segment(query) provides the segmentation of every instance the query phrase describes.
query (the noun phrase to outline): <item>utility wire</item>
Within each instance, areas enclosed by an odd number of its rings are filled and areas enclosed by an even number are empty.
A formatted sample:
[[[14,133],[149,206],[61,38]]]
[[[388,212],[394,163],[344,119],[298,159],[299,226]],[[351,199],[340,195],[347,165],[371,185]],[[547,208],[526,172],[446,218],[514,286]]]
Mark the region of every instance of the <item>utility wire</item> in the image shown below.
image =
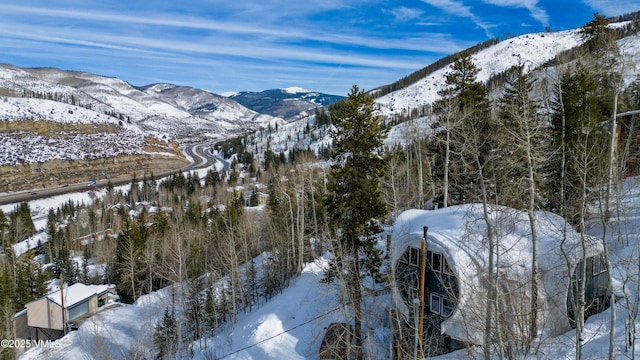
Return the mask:
[[[255,343],[234,351],[224,355],[219,358],[220,359],[233,355],[268,341],[273,339],[288,332],[292,331],[297,328],[319,319],[341,308],[340,306],[334,308],[323,314],[317,316],[305,322],[299,324],[287,330],[281,332],[272,336],[259,341]]]

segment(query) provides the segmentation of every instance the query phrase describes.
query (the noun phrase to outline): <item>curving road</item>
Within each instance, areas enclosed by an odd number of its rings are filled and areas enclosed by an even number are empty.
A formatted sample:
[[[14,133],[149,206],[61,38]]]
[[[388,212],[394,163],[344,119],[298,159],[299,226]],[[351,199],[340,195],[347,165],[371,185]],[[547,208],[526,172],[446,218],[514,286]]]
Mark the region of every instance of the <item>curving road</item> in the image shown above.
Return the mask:
[[[106,187],[109,181],[115,186],[131,183],[132,178],[131,174],[118,177],[71,184],[66,184],[61,186],[50,188],[20,191],[0,194],[0,205],[15,203],[69,193],[96,189]],[[190,166],[178,169],[156,173],[154,171],[154,177],[157,179],[171,175],[178,171],[187,171],[192,169],[205,168],[214,165],[216,161],[220,161],[228,167],[228,164],[214,156],[207,150],[211,145],[211,143],[203,143],[190,146],[183,149],[183,152],[194,160]]]

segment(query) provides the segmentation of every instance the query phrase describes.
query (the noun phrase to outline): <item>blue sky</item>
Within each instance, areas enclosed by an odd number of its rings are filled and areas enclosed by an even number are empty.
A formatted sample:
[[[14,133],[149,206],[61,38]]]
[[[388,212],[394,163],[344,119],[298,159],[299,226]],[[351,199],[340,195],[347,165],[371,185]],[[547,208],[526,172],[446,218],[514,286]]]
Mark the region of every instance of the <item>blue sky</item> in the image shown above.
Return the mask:
[[[219,94],[231,91],[255,91],[294,86],[345,96],[353,84],[368,89],[393,82],[443,57],[493,37],[542,31],[546,28],[561,30],[579,27],[591,20],[594,13],[613,16],[640,10],[640,0],[288,0],[198,0],[176,1],[111,0],[106,1],[66,0],[58,1],[4,0],[0,5],[0,62],[23,67],[54,67],[117,77],[137,86],[163,82],[206,89]]]

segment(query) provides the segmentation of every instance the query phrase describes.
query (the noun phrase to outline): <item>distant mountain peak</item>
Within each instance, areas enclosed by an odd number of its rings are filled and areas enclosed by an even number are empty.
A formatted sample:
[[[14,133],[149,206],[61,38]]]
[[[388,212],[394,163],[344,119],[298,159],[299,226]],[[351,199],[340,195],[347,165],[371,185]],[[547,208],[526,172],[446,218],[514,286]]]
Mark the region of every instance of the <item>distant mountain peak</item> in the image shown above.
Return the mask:
[[[200,89],[179,85],[160,83],[137,87],[117,78],[108,77],[82,72],[68,71],[52,68],[20,68],[10,65],[0,65],[0,89],[14,97],[31,99],[16,110],[5,109],[6,117],[20,115],[26,119],[34,116],[30,114],[40,114],[37,119],[59,121],[57,115],[64,114],[64,119],[77,122],[102,119],[105,115],[119,121],[125,120],[143,132],[158,132],[180,140],[196,137],[211,138],[220,138],[258,128],[275,121],[283,121],[274,117],[257,113],[228,98]],[[51,114],[41,112],[42,108],[51,109],[50,102],[59,103]],[[80,107],[93,111],[92,116],[86,115]],[[4,115],[1,107],[0,115]]]
[[[229,97],[244,106],[256,112],[282,118],[286,120],[290,120],[305,116],[314,109],[332,104],[344,98],[343,96],[326,94],[321,93],[299,87],[289,87],[284,89],[272,89],[259,92],[244,91],[229,95]]]

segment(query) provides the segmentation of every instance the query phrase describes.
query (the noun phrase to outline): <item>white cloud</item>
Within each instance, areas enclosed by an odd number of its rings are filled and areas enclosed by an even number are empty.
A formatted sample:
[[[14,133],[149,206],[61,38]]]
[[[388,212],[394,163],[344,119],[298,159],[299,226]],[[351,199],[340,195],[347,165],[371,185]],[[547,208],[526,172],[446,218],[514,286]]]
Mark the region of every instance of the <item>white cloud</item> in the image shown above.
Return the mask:
[[[386,11],[386,12],[391,14],[397,22],[404,22],[419,18],[420,18],[423,13],[423,11],[416,9],[409,8],[403,6],[396,8]]]
[[[421,0],[424,2],[435,7],[436,7],[449,14],[464,17],[474,17],[469,6],[464,5],[462,2],[451,0]]]
[[[491,27],[492,28],[496,26],[489,24],[485,22],[477,16],[472,12],[472,8],[463,4],[462,2],[453,0],[422,0],[423,2],[440,9],[444,12],[448,14],[456,16],[469,18],[478,26],[484,30],[487,37],[493,37],[490,31]]]
[[[547,26],[549,25],[549,17],[546,11],[538,6],[538,0],[483,0],[485,3],[505,7],[511,7],[524,8],[528,9],[532,17],[541,23],[542,25]]]
[[[640,10],[640,0],[582,0],[597,12],[603,15],[608,16],[613,16],[620,15],[633,12]]]
[[[72,41],[80,37],[93,37],[95,41],[106,43],[106,39],[115,42],[126,37],[119,37],[112,34],[123,31],[116,24],[125,24],[138,26],[143,25],[157,26],[164,35],[167,27],[209,31],[211,37],[216,39],[215,43],[221,43],[223,39],[234,47],[240,47],[243,41],[249,38],[254,44],[257,36],[264,39],[264,44],[270,44],[275,48],[280,47],[283,42],[288,41],[296,42],[305,41],[314,41],[333,44],[362,46],[377,49],[392,49],[437,52],[445,52],[452,47],[459,47],[450,40],[446,40],[439,34],[428,34],[429,39],[438,40],[427,44],[422,37],[392,39],[388,37],[382,38],[319,31],[315,29],[304,30],[285,26],[268,28],[261,25],[239,21],[216,21],[205,18],[172,15],[171,18],[159,16],[140,17],[116,13],[53,9],[6,5],[0,4],[0,12],[8,13],[12,12],[17,15],[35,15],[86,21],[98,21],[104,26],[111,26],[114,31],[106,31],[102,28],[85,28],[81,32],[71,31],[60,37]],[[10,31],[15,27],[23,37],[28,38],[37,34],[59,34],[65,29],[40,27],[33,23],[28,25],[22,24],[15,26],[5,23],[6,28]],[[396,15],[407,17],[418,17],[420,14],[414,10],[406,8],[400,8]],[[155,41],[157,32],[150,31],[145,33],[149,39],[133,45],[140,45],[144,46]]]

